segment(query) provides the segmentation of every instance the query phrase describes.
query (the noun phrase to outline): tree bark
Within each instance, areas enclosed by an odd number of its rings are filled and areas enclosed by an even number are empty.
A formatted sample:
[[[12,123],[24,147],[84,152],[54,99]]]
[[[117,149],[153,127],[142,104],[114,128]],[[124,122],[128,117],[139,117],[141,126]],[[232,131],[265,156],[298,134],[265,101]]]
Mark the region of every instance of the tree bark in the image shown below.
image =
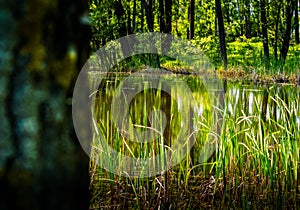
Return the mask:
[[[160,31],[161,33],[165,31],[165,26],[166,28],[165,23],[166,25],[165,20],[165,11],[164,0],[159,0],[159,17]]]
[[[252,29],[251,22],[251,13],[250,4],[250,0],[245,0],[245,19],[246,27],[245,25],[246,29],[246,36],[247,38],[251,38],[251,27]]]
[[[126,27],[126,19],[125,10],[122,4],[121,0],[117,0],[119,1],[116,1],[114,5],[115,15],[117,16],[119,32],[119,36],[121,37],[126,36],[128,31],[128,27]]]
[[[243,22],[244,12],[243,5],[240,1],[242,0],[237,0],[238,8],[239,15],[240,21],[240,31],[241,29],[240,34],[241,32],[240,36],[243,36],[244,34],[244,26]]]
[[[130,1],[128,1],[127,0],[126,5],[127,14],[125,14],[127,17],[127,34],[132,34],[133,32],[132,26],[131,23],[132,25],[131,14]]]
[[[266,10],[265,0],[260,0],[261,19],[262,27],[263,46],[264,50],[264,58],[267,69],[269,66],[269,47],[267,27]]]
[[[141,20],[141,31],[144,32],[144,20],[145,6],[145,0],[141,0],[141,18],[140,16]]]
[[[195,18],[195,0],[190,0],[189,15],[189,23],[190,27],[189,34],[189,38],[190,40],[194,38]]]
[[[89,53],[90,30],[85,21],[85,13],[88,13],[88,4],[84,1],[56,0],[51,3],[47,1],[40,2],[25,0],[15,0],[5,5],[1,5],[0,16],[1,29],[6,33],[0,32],[0,37],[2,41],[0,49],[0,62],[1,84],[4,88],[0,95],[0,101],[5,105],[0,108],[1,125],[0,130],[0,209],[87,209],[89,205],[89,160],[76,138],[71,117],[71,105],[66,98],[71,97],[76,76]]]
[[[144,0],[142,0],[142,5],[144,6],[146,14],[146,20],[149,32],[153,32],[154,30],[154,23],[153,6],[153,1],[151,0],[147,0],[147,2]],[[153,68],[160,68],[160,62],[158,54],[149,54],[149,66]],[[150,38],[152,38],[151,36]]]
[[[116,1],[114,5],[115,9],[115,13],[117,17],[118,21],[119,35],[119,37],[123,37],[131,33],[131,29],[130,22],[131,22],[130,17],[130,10],[131,9],[127,8],[128,16],[126,21],[126,12],[122,4],[122,1],[120,0],[118,1]],[[130,55],[131,54],[129,45],[131,44],[125,39],[124,40],[121,44],[122,51],[124,56],[126,57]],[[127,26],[126,28],[126,24],[127,22]]]
[[[278,46],[279,28],[280,12],[282,6],[282,2],[277,2],[276,7],[277,10],[275,20],[275,29],[274,46],[274,54],[275,60],[277,63],[278,59]]]
[[[166,30],[163,32],[167,33],[171,33],[172,31],[172,0],[165,0],[165,9],[166,21],[165,26],[166,24]]]
[[[293,0],[289,0],[287,3],[286,12],[286,28],[284,37],[281,50],[280,51],[280,58],[283,62],[284,63],[286,59],[289,48],[291,35],[292,25],[293,7]]]
[[[136,0],[134,0],[133,11],[133,18],[132,23],[133,21],[132,26],[133,24],[132,28],[133,34],[135,32],[136,26],[136,9],[137,5],[136,4]]]
[[[163,33],[171,33],[172,29],[172,0],[159,0],[159,16],[160,32]]]
[[[215,0],[216,9],[216,13],[218,25],[218,29],[220,45],[220,52],[222,61],[225,68],[227,68],[227,53],[226,51],[225,32],[223,19],[221,5],[221,0]]]
[[[229,27],[231,23],[230,18],[230,11],[229,6],[230,2],[228,1],[226,1],[225,4],[225,10],[226,20]]]
[[[148,28],[149,31],[152,32],[154,31],[154,23],[153,6],[153,1],[151,0],[146,0],[148,1],[142,0],[145,10],[146,14],[146,20]]]
[[[275,36],[274,40],[275,38],[274,43],[274,56],[277,63],[278,60],[278,41],[279,25],[280,13],[281,5],[283,4],[279,3],[278,3],[277,7],[277,11],[275,23]]]

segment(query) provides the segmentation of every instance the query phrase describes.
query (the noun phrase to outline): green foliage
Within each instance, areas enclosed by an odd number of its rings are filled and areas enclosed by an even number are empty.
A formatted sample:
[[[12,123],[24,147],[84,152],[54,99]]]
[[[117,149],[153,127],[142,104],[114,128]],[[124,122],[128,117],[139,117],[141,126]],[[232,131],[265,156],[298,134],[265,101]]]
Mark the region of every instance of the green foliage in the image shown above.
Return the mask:
[[[216,66],[222,65],[221,64],[221,60],[219,54],[219,42],[216,36],[201,37],[197,36],[192,41],[194,45],[199,46],[202,52],[209,57],[210,61]]]
[[[266,70],[263,64],[263,48],[261,39],[259,37],[255,37],[248,39],[244,36],[240,36],[242,37],[237,37],[235,41],[229,42],[227,44],[227,50],[229,67],[237,68],[241,68],[247,72],[250,70],[254,70],[259,73],[265,73],[277,74],[279,69],[283,73],[295,73],[299,72],[300,60],[300,45],[293,44],[290,48],[287,59],[285,62],[283,69],[281,61],[276,61],[274,57],[274,52],[270,50],[270,55],[271,57],[270,62],[271,68],[268,70]],[[200,48],[210,59],[213,64],[217,67],[221,67],[221,62],[219,54],[219,46],[217,37],[213,36],[204,37],[202,38],[197,36],[192,40],[193,44],[200,47]]]
[[[282,73],[296,73],[299,71],[300,49],[299,45],[291,46],[287,59],[285,62],[284,68],[282,68],[282,61],[276,61],[274,57],[274,52],[270,50],[270,57],[271,55],[270,64],[271,68],[268,70],[265,69],[263,63],[263,58],[262,43],[259,39],[255,38],[247,39],[245,37],[241,37],[236,41],[228,43],[228,61],[231,66],[236,67],[240,67],[244,69],[244,70],[255,69],[256,72],[261,72],[266,73],[277,74],[279,70]]]
[[[91,25],[93,34],[92,47],[95,50],[101,46],[105,45],[105,43],[113,39],[117,38],[117,36],[116,32],[118,27],[116,23],[117,23],[116,17],[112,12],[111,8],[113,8],[113,1],[105,0],[100,3],[97,2],[99,1],[92,1],[90,4],[90,11]]]
[[[235,2],[223,0],[222,5],[227,44],[227,51],[229,67],[240,67],[244,69],[254,69],[259,72],[266,71],[262,62],[263,56],[263,49],[261,35],[260,12],[259,1],[242,0]],[[90,5],[91,24],[93,31],[93,39],[91,43],[93,49],[95,50],[104,45],[109,41],[118,38],[127,34],[148,31],[146,18],[145,9],[141,1],[132,0],[128,1],[111,1],[105,0],[100,2],[99,0],[91,0]],[[294,45],[293,42],[283,68],[283,61],[276,61],[274,50],[277,44],[277,57],[279,57],[285,30],[285,17],[283,9],[286,7],[287,1],[280,2],[272,0],[265,9],[269,12],[267,17],[270,54],[270,69],[271,73],[276,73],[279,68],[281,72],[296,72],[299,65],[299,46]],[[214,1],[204,0],[197,0],[195,6],[195,36],[192,42],[198,47],[210,58],[212,63],[217,67],[221,66],[218,35],[216,25],[215,6]],[[189,27],[188,13],[189,9],[189,1],[179,0],[172,3],[172,34],[180,37],[186,40]],[[117,67],[120,69],[126,70],[143,65],[148,65],[147,56],[139,56],[127,60]],[[160,32],[159,13],[159,1],[155,1],[152,10],[154,17],[154,31]],[[181,66],[173,61],[162,58],[161,63],[171,68],[172,64]],[[246,32],[247,24],[250,25],[251,33],[246,37]],[[278,32],[276,36],[274,29],[278,21]],[[249,20],[246,22],[247,15]],[[251,12],[249,15],[249,6]]]
[[[228,59],[230,64],[236,66],[241,66],[245,67],[250,66],[257,66],[261,65],[262,53],[261,48],[262,50],[262,42],[253,42],[249,40],[244,37],[240,37],[237,41],[229,43],[228,44]]]

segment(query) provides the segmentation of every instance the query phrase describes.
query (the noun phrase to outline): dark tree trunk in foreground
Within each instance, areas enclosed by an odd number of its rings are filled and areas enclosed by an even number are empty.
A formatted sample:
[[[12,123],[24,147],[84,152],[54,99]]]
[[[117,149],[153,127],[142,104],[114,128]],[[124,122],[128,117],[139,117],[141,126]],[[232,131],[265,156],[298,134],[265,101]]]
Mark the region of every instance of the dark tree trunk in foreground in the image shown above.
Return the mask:
[[[83,151],[74,133],[72,121],[70,100],[72,96],[74,81],[83,63],[87,59],[89,48],[90,33],[84,13],[89,11],[87,1],[56,0],[50,1],[12,0],[0,5],[0,23],[1,27],[0,34],[1,43],[0,50],[0,79],[1,90],[0,99],[1,103],[0,112],[0,209],[29,209],[33,210],[48,209],[89,209],[89,178],[88,173],[89,161],[88,157]]]
[[[269,65],[269,48],[268,43],[269,45],[268,38],[267,26],[266,11],[266,7],[265,0],[260,0],[261,19],[262,29],[263,44],[264,52],[264,56],[266,67],[270,66]]]
[[[225,68],[227,68],[227,53],[226,51],[225,32],[223,19],[221,5],[221,0],[215,0],[216,8],[216,14],[218,22],[219,42],[220,40],[220,52],[222,61]]]
[[[189,37],[188,37],[190,40],[194,38],[194,34],[195,18],[195,0],[190,0],[189,15],[189,22],[190,28],[189,33]]]
[[[280,51],[280,58],[283,62],[284,63],[286,59],[289,48],[291,35],[292,25],[293,8],[293,4],[294,0],[289,0],[288,2],[287,0],[286,13],[286,29],[283,41],[281,50]]]

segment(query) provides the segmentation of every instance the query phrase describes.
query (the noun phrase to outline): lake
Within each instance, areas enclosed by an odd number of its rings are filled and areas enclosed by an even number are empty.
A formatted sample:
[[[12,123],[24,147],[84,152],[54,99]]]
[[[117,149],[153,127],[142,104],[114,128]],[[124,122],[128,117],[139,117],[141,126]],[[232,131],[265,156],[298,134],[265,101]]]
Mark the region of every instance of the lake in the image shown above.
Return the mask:
[[[163,72],[154,75],[146,73],[136,73],[125,76],[121,74],[102,78],[101,84],[96,72],[90,74],[92,104],[93,130],[94,130],[90,169],[92,194],[91,207],[107,208],[105,207],[137,209],[164,208],[218,208],[229,205],[239,208],[255,208],[270,207],[295,208],[299,199],[299,182],[296,178],[300,176],[299,162],[300,122],[300,87],[291,84],[236,82],[204,78],[194,75],[176,75]]]

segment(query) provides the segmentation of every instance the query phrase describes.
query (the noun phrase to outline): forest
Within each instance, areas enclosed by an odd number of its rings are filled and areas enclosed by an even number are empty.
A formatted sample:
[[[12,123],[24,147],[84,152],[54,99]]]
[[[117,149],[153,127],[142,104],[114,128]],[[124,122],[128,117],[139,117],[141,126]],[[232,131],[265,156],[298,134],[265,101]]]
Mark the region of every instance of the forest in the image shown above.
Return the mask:
[[[235,70],[240,69],[246,72],[271,73],[296,73],[299,69],[299,14],[298,16],[299,1],[295,0],[277,1],[256,0],[216,1],[208,1],[204,0],[198,1],[193,0],[187,1],[176,0],[170,1],[159,0],[123,1],[95,1],[90,2],[91,27],[93,32],[92,47],[95,50],[104,45],[109,41],[132,33],[154,32],[169,33],[184,39],[189,40],[201,49],[211,60],[216,67],[226,69],[231,69]]]
[[[90,80],[93,128],[90,168],[91,186],[91,208],[138,209],[257,209],[298,208],[299,200],[299,129],[300,125],[299,92],[300,76],[299,67],[300,55],[299,32],[299,0],[217,0],[213,1],[205,0],[140,0],[120,0],[108,1],[92,0],[89,5],[92,34],[91,49],[97,53],[92,56],[91,66],[86,76]],[[207,64],[213,67],[207,72],[193,66],[198,61]],[[156,135],[150,132],[158,133],[158,137],[151,142],[149,138]],[[156,46],[154,51],[146,51],[151,45]],[[143,54],[130,54],[136,49]],[[188,57],[195,61],[192,66]],[[146,161],[145,165],[140,165],[141,160]]]
[[[299,209],[300,197],[300,87],[299,0],[187,0],[1,0],[0,6],[0,209],[6,210],[15,209],[47,210],[60,209],[269,209]],[[199,64],[208,69],[193,68]]]

